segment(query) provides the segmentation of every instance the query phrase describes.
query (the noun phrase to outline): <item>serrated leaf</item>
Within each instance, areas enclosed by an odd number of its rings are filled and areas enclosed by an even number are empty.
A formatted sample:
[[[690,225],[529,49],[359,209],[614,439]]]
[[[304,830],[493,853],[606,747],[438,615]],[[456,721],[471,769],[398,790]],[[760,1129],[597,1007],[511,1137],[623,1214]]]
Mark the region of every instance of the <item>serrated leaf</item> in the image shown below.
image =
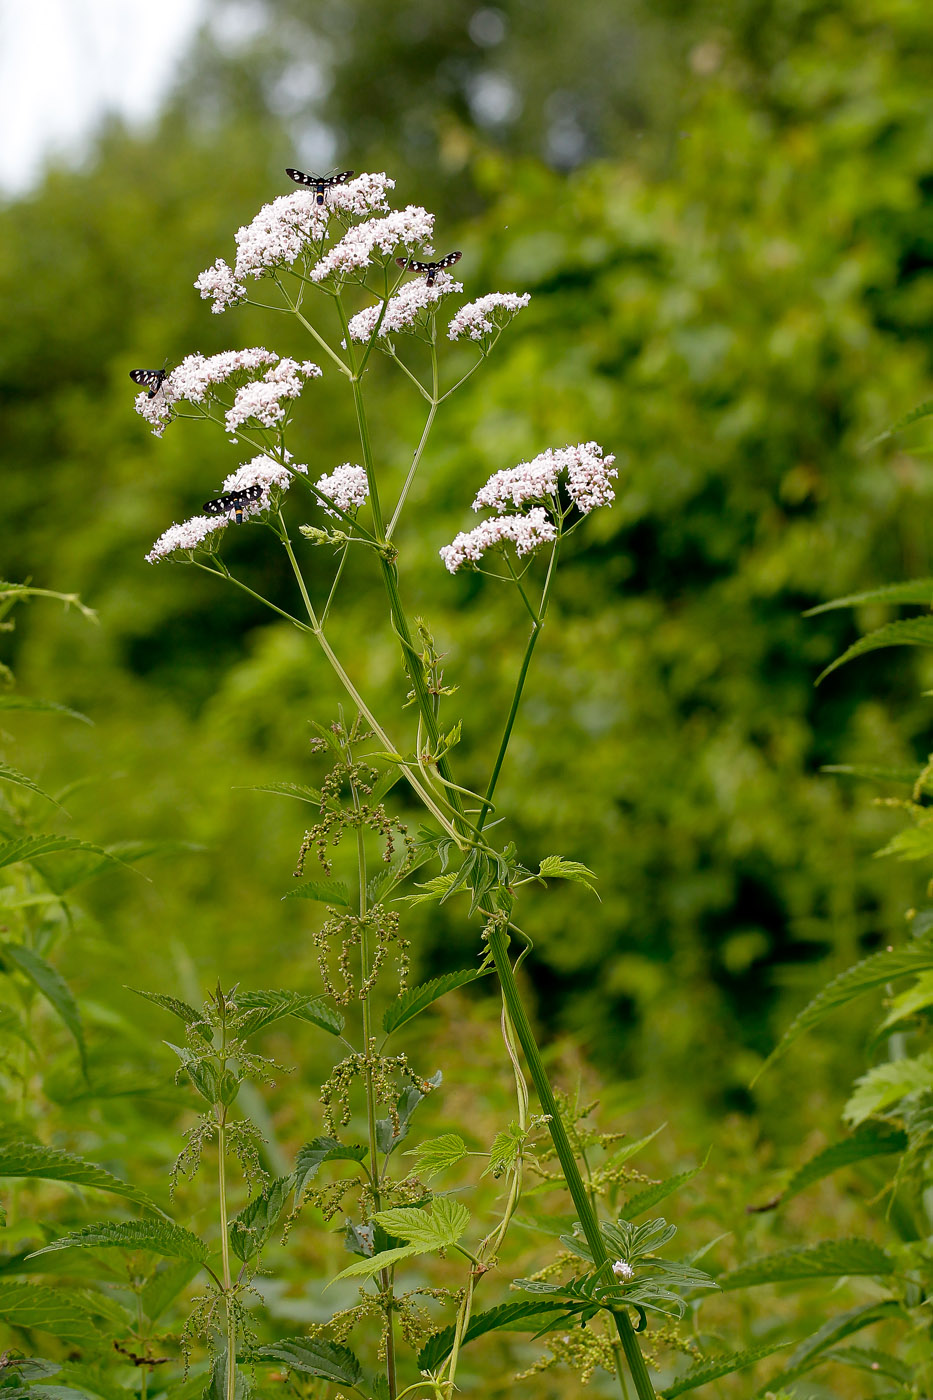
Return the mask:
[[[913,423],[933,414],[933,400],[929,400],[922,403],[905,415],[894,424],[865,445],[866,450],[888,439]]]
[[[891,622],[867,634],[854,643],[840,656],[827,666],[817,678],[816,684],[820,684],[827,676],[846,663],[860,656],[878,649],[901,645],[922,646],[933,646],[933,616],[921,616]]]
[[[300,1200],[307,1186],[316,1176],[322,1164],[328,1161],[349,1161],[360,1163],[364,1161],[368,1153],[368,1147],[363,1144],[344,1144],[334,1138],[319,1136],[300,1148],[296,1156],[294,1179],[296,1199]]]
[[[894,1026],[906,1019],[912,1018],[920,1012],[933,1007],[933,972],[919,974],[913,985],[891,1000],[887,1014],[875,1034],[880,1037]]]
[[[925,578],[915,580],[884,585],[868,590],[838,598],[819,605],[803,613],[803,617],[810,617],[834,610],[874,603],[933,605],[933,579]]]
[[[396,1106],[397,1126],[391,1117],[376,1120],[376,1136],[377,1148],[381,1153],[388,1154],[395,1150],[407,1135],[411,1116],[415,1109],[425,1096],[415,1084],[407,1084],[401,1093]],[[433,1089],[442,1082],[442,1072],[438,1071],[426,1081]]]
[[[607,1165],[617,1166],[623,1164],[639,1153],[659,1135],[667,1125],[663,1123],[651,1133],[631,1143],[624,1144],[614,1151],[608,1160]]]
[[[468,1149],[462,1138],[452,1132],[421,1143],[417,1149],[409,1151],[405,1155],[414,1157],[413,1170],[414,1174],[426,1182],[459,1162],[466,1154]]]
[[[165,1214],[146,1193],[117,1177],[105,1169],[78,1156],[56,1148],[25,1142],[0,1142],[0,1178],[34,1178],[99,1189],[123,1197],[160,1215]]]
[[[915,826],[908,827],[894,835],[887,844],[874,853],[876,858],[893,857],[902,861],[927,861],[933,854],[933,822],[925,820]]]
[[[899,978],[933,968],[933,945],[917,944],[891,952],[882,952],[874,954],[840,974],[827,984],[794,1020],[755,1077],[755,1082],[789,1047],[801,1034],[819,1024],[830,1014],[860,996]]]
[[[25,975],[55,1011],[76,1042],[83,1072],[87,1073],[86,1051],[81,1020],[77,1005],[71,992],[61,975],[39,954],[22,944],[0,941],[0,959],[7,964],[12,963],[21,973]]]
[[[521,1330],[535,1330],[546,1317],[554,1315],[555,1310],[544,1304],[528,1301],[520,1301],[500,1305],[473,1316],[462,1339],[461,1346],[489,1332],[500,1330],[519,1330],[518,1324],[526,1324]],[[451,1350],[455,1335],[455,1327],[451,1325],[439,1331],[428,1338],[417,1358],[418,1369],[422,1371],[434,1371],[443,1363]],[[559,1309],[559,1315],[564,1315],[566,1309]]]
[[[421,1252],[430,1252],[450,1246],[460,1239],[470,1220],[470,1212],[464,1204],[449,1197],[437,1197],[432,1203],[431,1212],[418,1208],[396,1208],[374,1213],[372,1220],[389,1233],[407,1242]]]
[[[404,992],[386,1009],[383,1019],[383,1029],[390,1034],[413,1019],[447,992],[468,984],[486,973],[488,969],[473,968],[445,974]]]
[[[160,1265],[143,1286],[139,1294],[140,1304],[145,1315],[152,1323],[156,1322],[163,1313],[187,1286],[199,1271],[200,1265],[197,1261],[176,1259]]]
[[[127,986],[129,990],[175,1015],[187,1025],[194,1025],[205,1021],[204,1013],[198,1011],[185,1002],[177,998],[167,995]]]
[[[374,1276],[382,1270],[422,1252],[416,1246],[407,1246],[386,1250],[349,1266],[338,1274],[326,1285],[325,1290],[338,1281],[347,1278],[358,1278],[365,1279]]]
[[[933,1088],[933,1050],[915,1058],[905,1057],[874,1066],[863,1076],[856,1080],[854,1090],[843,1110],[843,1120],[854,1126],[896,1103],[906,1095],[920,1090]]]
[[[580,862],[567,860],[557,855],[552,855],[544,858],[540,863],[538,876],[544,878],[559,878],[583,884],[594,893],[598,895],[594,882],[598,878],[594,872]]]
[[[850,1137],[827,1147],[810,1158],[792,1177],[782,1196],[782,1201],[787,1201],[817,1181],[823,1179],[843,1167],[853,1165],[870,1158],[902,1152],[907,1146],[908,1141],[906,1133],[899,1129],[880,1124],[868,1124]]]
[[[423,893],[417,894],[409,894],[403,897],[412,905],[437,900],[443,902],[453,891],[455,887],[462,884],[462,871],[451,871],[434,877],[423,883],[418,883],[417,888]]]
[[[705,1165],[705,1161],[700,1166],[672,1176],[660,1182],[652,1184],[628,1199],[624,1207],[625,1218],[631,1219],[646,1212],[677,1191],[699,1173]]]
[[[716,1357],[705,1358],[662,1392],[663,1400],[672,1400],[713,1380],[744,1370],[789,1345],[786,1341],[757,1347]]]
[[[6,781],[13,785],[22,787],[40,796],[60,809],[60,804],[29,777],[11,766],[0,762],[0,781]]]
[[[515,1168],[520,1153],[527,1139],[528,1133],[513,1122],[507,1129],[497,1132],[490,1147],[489,1161],[482,1175],[490,1174],[497,1178]]]
[[[240,1210],[229,1223],[229,1237],[232,1250],[241,1261],[246,1262],[258,1255],[272,1234],[283,1211],[294,1184],[294,1175],[290,1174],[275,1180],[266,1186],[261,1193]]]
[[[238,1035],[245,1038],[287,1017],[314,1021],[318,1025],[327,1009],[321,998],[315,998],[301,992],[280,990],[257,990],[237,994],[235,1000],[238,1011],[249,1013],[238,1029]],[[333,1033],[339,1033],[343,1026],[343,1019],[335,1014],[325,1028],[329,1029],[339,1021],[339,1026]]]
[[[788,1384],[814,1366],[829,1347],[875,1323],[896,1316],[904,1317],[904,1311],[899,1304],[892,1300],[863,1303],[843,1313],[830,1318],[818,1330],[798,1346],[789,1359],[787,1369],[768,1383],[771,1388]]]
[[[863,1348],[854,1346],[834,1349],[825,1353],[824,1359],[856,1368],[873,1374],[885,1376],[896,1381],[909,1384],[913,1379],[913,1371],[908,1365],[888,1353],[872,1348]]]
[[[196,1235],[175,1223],[163,1220],[150,1221],[104,1221],[89,1225],[63,1236],[31,1254],[30,1258],[58,1251],[79,1248],[118,1248],[130,1251],[145,1250],[164,1256],[202,1263],[209,1257],[209,1249]]]
[[[333,881],[308,881],[289,890],[281,899],[309,899],[329,905],[341,907],[349,907],[350,903],[348,887],[344,881],[335,880]]]
[[[0,843],[0,868],[23,861],[32,861],[42,856],[69,851],[86,851],[110,859],[114,859],[100,846],[74,838],[70,838],[47,835],[36,835]]]
[[[46,1332],[70,1342],[87,1344],[100,1340],[99,1328],[88,1308],[79,1304],[73,1291],[68,1293],[28,1282],[0,1280],[0,1318],[9,1326]]]
[[[84,714],[59,703],[32,697],[6,694],[0,696],[0,711],[23,711],[59,713],[78,720],[90,725],[92,721]]]
[[[751,1261],[718,1277],[717,1281],[722,1291],[734,1291],[741,1288],[813,1278],[858,1275],[886,1276],[894,1271],[894,1262],[886,1252],[873,1242],[865,1239],[851,1238],[835,1241],[824,1241],[817,1244],[783,1250]]]
[[[322,1338],[292,1338],[282,1340],[259,1348],[253,1353],[258,1359],[271,1361],[308,1375],[343,1385],[354,1386],[363,1378],[362,1366],[352,1351],[346,1347]]]
[[[823,773],[850,776],[861,779],[890,782],[913,787],[917,780],[919,770],[915,768],[892,768],[874,765],[822,765],[819,771]]]
[[[319,790],[300,784],[289,782],[278,782],[269,784],[242,786],[235,790],[255,791],[285,796],[309,803],[319,808],[324,807],[324,800]]]

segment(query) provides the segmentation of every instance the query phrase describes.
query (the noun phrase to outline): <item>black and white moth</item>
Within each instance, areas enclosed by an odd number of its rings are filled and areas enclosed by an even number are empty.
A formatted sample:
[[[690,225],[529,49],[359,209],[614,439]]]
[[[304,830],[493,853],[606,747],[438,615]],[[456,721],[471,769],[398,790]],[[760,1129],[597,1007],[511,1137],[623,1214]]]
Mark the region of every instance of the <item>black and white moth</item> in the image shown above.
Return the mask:
[[[244,517],[244,509],[247,503],[261,499],[263,489],[261,485],[255,484],[250,487],[225,493],[218,497],[204,503],[202,508],[208,515],[219,515],[228,514],[232,512],[237,524],[242,524]]]
[[[350,170],[327,176],[320,176],[309,174],[293,168],[287,168],[286,173],[292,180],[313,190],[316,196],[316,204],[324,205],[326,192],[336,185],[344,183],[351,179],[355,172]]]
[[[159,370],[134,369],[129,372],[130,378],[138,385],[148,390],[148,399],[154,398],[161,388],[168,372],[164,368]]]
[[[398,257],[394,259],[399,267],[421,274],[425,274],[428,287],[434,286],[437,272],[453,265],[461,259],[462,251],[455,251],[436,261],[420,261]]]

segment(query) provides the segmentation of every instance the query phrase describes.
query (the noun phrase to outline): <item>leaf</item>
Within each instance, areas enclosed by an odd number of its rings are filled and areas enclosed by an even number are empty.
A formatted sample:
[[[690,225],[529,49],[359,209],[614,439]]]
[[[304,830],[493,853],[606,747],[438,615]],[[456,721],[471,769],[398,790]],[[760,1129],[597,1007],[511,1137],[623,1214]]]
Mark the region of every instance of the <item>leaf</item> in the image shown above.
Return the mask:
[[[177,1054],[193,1086],[205,1101],[212,1105],[223,1102],[225,1098],[225,1089],[229,1087],[231,1078],[236,1083],[230,1071],[225,1070],[223,1080],[217,1067],[210,1058],[202,1057],[186,1047],[182,1047],[166,1040],[165,1044]]]
[[[632,1158],[659,1135],[667,1125],[663,1123],[651,1133],[640,1139],[623,1145],[609,1157],[607,1165],[617,1166],[623,1164]]]
[[[198,1011],[182,1000],[167,995],[127,986],[127,989],[168,1011],[190,1026],[205,1022],[204,1013]]]
[[[26,1142],[8,1142],[0,1144],[0,1178],[35,1178],[100,1189],[125,1198],[160,1215],[165,1215],[147,1194],[117,1177],[98,1165],[60,1149]]]
[[[868,1124],[848,1138],[827,1147],[810,1158],[792,1177],[782,1196],[782,1201],[787,1201],[814,1183],[842,1168],[878,1156],[890,1155],[901,1152],[906,1149],[908,1141],[906,1133],[901,1130],[884,1125]]]
[[[315,881],[309,881],[293,888],[282,896],[282,900],[299,898],[314,900],[329,905],[344,907],[349,907],[349,892],[346,883],[342,881],[336,880],[331,882]]]
[[[0,843],[0,868],[22,861],[30,861],[45,855],[67,851],[88,851],[108,859],[112,859],[104,849],[94,844],[77,839],[47,835],[36,835]]]
[[[835,1349],[825,1353],[824,1359],[851,1366],[875,1374],[879,1374],[900,1382],[908,1384],[914,1379],[912,1369],[895,1357],[874,1348],[863,1348],[854,1346]]]
[[[50,712],[59,713],[76,719],[89,725],[93,723],[88,717],[80,712],[58,703],[38,698],[7,694],[0,696],[0,711],[19,711]]]
[[[229,1236],[233,1252],[244,1263],[258,1255],[274,1231],[294,1184],[294,1176],[290,1174],[275,1180],[265,1187],[261,1193],[238,1212],[229,1223]]]
[[[28,1258],[35,1258],[49,1253],[76,1248],[92,1248],[113,1247],[129,1251],[146,1250],[164,1256],[202,1263],[209,1257],[209,1249],[198,1237],[188,1230],[170,1221],[156,1220],[152,1221],[104,1221],[89,1225],[63,1236],[31,1254]]]
[[[348,1348],[322,1338],[295,1338],[281,1340],[257,1349],[253,1354],[258,1359],[272,1361],[311,1376],[349,1386],[356,1386],[363,1376],[362,1367],[353,1352]]]
[[[295,1171],[293,1176],[296,1199],[301,1200],[306,1187],[316,1176],[321,1165],[327,1161],[343,1160],[359,1163],[365,1161],[369,1148],[363,1144],[344,1144],[333,1138],[320,1136],[300,1148],[296,1156]]]
[[[905,582],[883,585],[876,588],[838,598],[819,605],[804,612],[803,617],[812,617],[829,611],[872,603],[933,605],[933,578],[923,578]]]
[[[424,892],[420,894],[409,894],[404,897],[408,903],[413,905],[436,900],[442,901],[450,895],[461,880],[462,871],[452,871],[437,876],[423,883],[417,883],[417,888]]]
[[[77,1005],[67,984],[58,972],[36,952],[22,944],[0,941],[0,959],[13,965],[30,980],[43,997],[49,1002],[77,1043],[83,1073],[87,1075],[86,1050],[80,1016]]]
[[[405,1259],[412,1257],[420,1252],[417,1247],[409,1245],[383,1251],[348,1267],[334,1277],[325,1287],[324,1291],[338,1281],[347,1278],[360,1278],[365,1279],[373,1276],[385,1268],[389,1268]]]
[[[0,761],[0,780],[25,788],[37,794],[60,808],[60,804],[31,779],[16,769]]]
[[[535,1330],[544,1318],[555,1315],[555,1309],[543,1303],[530,1301],[518,1301],[504,1304],[474,1315],[462,1339],[462,1345],[492,1331],[504,1330]],[[430,1336],[419,1353],[417,1360],[419,1371],[434,1371],[441,1365],[451,1351],[455,1335],[455,1327],[451,1325]],[[564,1308],[558,1311],[563,1316]],[[521,1329],[516,1324],[525,1324]]]
[[[880,1302],[863,1303],[843,1313],[830,1318],[817,1331],[798,1346],[789,1359],[787,1370],[771,1380],[769,1384],[773,1388],[787,1384],[811,1368],[826,1350],[845,1338],[877,1322],[895,1316],[904,1317],[904,1310],[893,1299]]]
[[[324,807],[324,798],[319,790],[300,784],[289,782],[278,782],[269,784],[260,785],[242,786],[233,790],[254,791],[286,796],[312,804],[319,808]]]
[[[555,878],[564,879],[582,884],[599,897],[594,881],[598,878],[593,871],[579,862],[567,860],[557,855],[552,855],[544,858],[540,863],[538,876],[542,878]]]
[[[714,1357],[705,1357],[669,1387],[662,1392],[663,1400],[673,1400],[677,1397],[712,1381],[745,1369],[790,1344],[786,1342],[775,1343]]]
[[[329,1004],[325,998],[310,998],[305,1005],[292,1011],[291,1014],[295,1019],[311,1023],[333,1035],[340,1036],[345,1024],[345,1019],[342,1014]]]
[[[388,1035],[395,1031],[418,1015],[430,1005],[451,990],[468,984],[486,973],[487,969],[473,968],[445,974],[404,992],[386,1009],[383,1019],[383,1028]]]
[[[856,1081],[854,1090],[843,1110],[843,1119],[855,1127],[867,1118],[891,1106],[907,1095],[918,1090],[933,1088],[933,1050],[915,1058],[906,1057],[874,1066]]]
[[[933,413],[933,400],[929,400],[922,403],[905,415],[894,424],[865,445],[866,450],[891,437],[905,428]]]
[[[719,1276],[717,1281],[722,1291],[734,1291],[741,1288],[812,1278],[857,1275],[885,1276],[894,1271],[894,1262],[882,1248],[867,1239],[851,1238],[821,1242],[815,1245],[792,1248],[761,1257]]]
[[[434,1177],[459,1162],[466,1154],[468,1150],[464,1141],[457,1134],[448,1133],[421,1143],[418,1148],[404,1154],[415,1158],[413,1169],[414,1174],[428,1182]]]
[[[705,1160],[700,1166],[672,1176],[663,1181],[651,1185],[627,1200],[624,1207],[624,1215],[630,1219],[646,1212],[675,1192],[697,1175],[705,1167]]]
[[[504,1174],[514,1169],[528,1136],[528,1132],[520,1128],[518,1124],[513,1122],[508,1129],[497,1132],[490,1147],[488,1163],[482,1175],[490,1174],[497,1179]]]
[[[822,765],[819,771],[822,773],[844,775],[862,779],[890,782],[913,787],[917,780],[919,769],[893,768],[871,765]]]
[[[246,1017],[237,1034],[245,1038],[287,1017],[310,1020],[320,1025],[328,1008],[322,1000],[301,992],[280,990],[257,990],[237,994],[235,1000],[238,1011],[254,1013]],[[324,1029],[335,1028],[333,1032],[339,1034],[343,1026],[343,1019],[333,1012]]]
[[[0,1318],[9,1326],[46,1332],[71,1342],[88,1344],[100,1339],[99,1329],[88,1309],[77,1302],[74,1294],[27,1282],[0,1280]]]
[[[874,954],[838,975],[824,987],[794,1020],[755,1077],[754,1083],[789,1047],[803,1033],[819,1024],[830,1014],[863,994],[904,976],[933,968],[933,946],[921,944],[906,947],[892,952],[882,952]]]
[[[897,834],[883,847],[874,853],[876,858],[892,856],[902,861],[926,861],[933,855],[933,823],[928,818],[918,825],[906,828]]]
[[[828,675],[849,661],[874,650],[900,645],[933,646],[933,616],[919,616],[889,623],[867,634],[854,643],[839,657],[827,666],[817,678],[816,685],[820,684]]]
[[[466,1206],[450,1197],[438,1197],[433,1201],[431,1212],[420,1208],[396,1208],[374,1213],[372,1220],[389,1233],[407,1242],[422,1252],[432,1252],[456,1243],[461,1237],[470,1220],[470,1213]]]
[[[143,1286],[139,1294],[140,1304],[144,1313],[151,1323],[155,1323],[195,1276],[201,1266],[195,1261],[175,1259],[171,1262],[160,1265]]]
[[[408,1134],[411,1115],[425,1096],[415,1084],[409,1084],[403,1089],[396,1106],[397,1128],[391,1117],[376,1120],[376,1137],[377,1147],[380,1152],[390,1154]],[[432,1088],[438,1086],[442,1080],[442,1072],[438,1071],[427,1082]]]
[[[919,1012],[933,1006],[933,972],[919,974],[915,983],[890,1001],[888,1013],[877,1030],[876,1036],[881,1036],[900,1022],[914,1016]]]

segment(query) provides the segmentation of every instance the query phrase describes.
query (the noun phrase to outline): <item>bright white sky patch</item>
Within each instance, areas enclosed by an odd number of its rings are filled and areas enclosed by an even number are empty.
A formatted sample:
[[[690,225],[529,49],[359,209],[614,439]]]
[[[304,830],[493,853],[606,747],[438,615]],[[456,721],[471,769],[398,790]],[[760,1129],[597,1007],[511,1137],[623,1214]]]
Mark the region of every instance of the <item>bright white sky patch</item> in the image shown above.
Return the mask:
[[[153,117],[177,70],[177,66],[206,9],[205,0],[0,0],[0,192],[9,196],[30,188],[41,175],[44,158],[51,154],[73,158],[81,154],[83,141],[104,112],[115,111],[134,122]]]

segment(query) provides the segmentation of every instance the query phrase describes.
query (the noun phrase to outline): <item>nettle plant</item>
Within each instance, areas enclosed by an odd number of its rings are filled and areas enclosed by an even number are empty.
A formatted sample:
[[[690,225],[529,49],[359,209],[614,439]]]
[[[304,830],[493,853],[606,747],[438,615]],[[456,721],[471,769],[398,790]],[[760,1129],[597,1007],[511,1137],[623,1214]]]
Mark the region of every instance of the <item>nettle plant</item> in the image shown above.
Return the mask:
[[[316,725],[315,747],[331,764],[318,791],[289,782],[271,788],[309,802],[317,814],[298,851],[295,894],[324,902],[328,916],[315,938],[323,995],[218,990],[203,1012],[160,998],[188,1027],[180,1065],[208,1106],[181,1159],[186,1170],[209,1145],[219,1161],[221,1257],[188,1330],[217,1338],[212,1393],[236,1400],[259,1362],[334,1384],[335,1395],[450,1397],[462,1347],[487,1332],[520,1326],[552,1338],[552,1355],[591,1373],[597,1363],[616,1373],[623,1394],[654,1395],[638,1336],[652,1311],[663,1319],[648,1340],[649,1355],[668,1344],[690,1352],[674,1329],[689,1301],[716,1285],[692,1262],[666,1256],[673,1229],[662,1219],[632,1223],[678,1185],[655,1184],[620,1216],[618,1196],[632,1151],[581,1126],[552,1087],[516,982],[516,969],[533,947],[517,916],[522,888],[556,879],[575,881],[589,894],[594,876],[584,865],[553,855],[527,865],[492,833],[502,817],[494,799],[534,653],[544,626],[563,540],[614,498],[615,459],[594,442],[547,449],[527,462],[495,472],[472,502],[491,514],[440,550],[439,570],[480,569],[515,590],[531,626],[485,789],[475,793],[456,781],[453,758],[462,732],[429,623],[408,618],[401,594],[398,529],[439,408],[482,364],[529,295],[493,292],[453,309],[464,287],[449,274],[461,254],[433,257],[434,216],[421,207],[388,208],[393,181],[381,174],[319,178],[289,171],[302,189],[274,200],[237,234],[234,266],[219,260],[195,282],[216,313],[249,302],[279,310],[305,329],[322,363],[287,358],[261,347],[188,357],[172,371],[136,370],[137,410],[159,436],[180,417],[209,421],[251,452],[193,518],[169,526],[146,558],[184,562],[259,596],[231,571],[222,551],[229,527],[258,526],[283,550],[294,574],[298,611],[260,599],[310,638],[338,678],[350,704],[333,724]],[[488,1168],[503,1187],[495,1219],[478,1224],[457,1192],[434,1184],[469,1155],[464,1139],[451,1133],[398,1153],[414,1111],[440,1079],[393,1048],[390,1037],[447,991],[493,971],[501,989],[504,1060],[515,1087],[515,1117],[490,1146]],[[249,1133],[233,1110],[241,1077],[264,1072],[246,1039],[282,1015],[313,1021],[339,1041],[342,1054],[320,1092],[323,1133],[302,1149],[288,1178],[262,1181]],[[359,1301],[304,1337],[258,1347],[250,1330],[247,1292],[263,1246],[290,1202],[289,1219],[310,1201],[328,1222],[342,1214],[351,1262],[337,1278],[360,1281]],[[399,716],[376,716],[326,632],[350,549],[363,553],[384,593],[410,692]],[[531,1161],[568,1190],[576,1220],[544,1275],[517,1282],[524,1295],[478,1314],[474,1292],[497,1261]],[[453,904],[477,924],[478,965],[411,989],[399,911],[407,898]],[[384,356],[427,405],[424,426],[402,486],[392,500],[366,412],[365,375],[374,352]],[[289,432],[294,404],[327,376],[351,395],[358,428],[358,457],[313,475]],[[405,1266],[438,1252],[463,1263],[462,1281],[451,1289],[404,1288]],[[225,1158],[238,1148],[250,1200],[235,1218],[227,1218]],[[414,837],[385,804],[399,782],[421,803],[425,821]],[[316,599],[301,562],[313,548],[336,551],[330,587]],[[749,1363],[745,1355],[697,1362],[676,1393]],[[334,848],[343,842],[356,870],[346,882],[332,875]],[[377,1351],[377,1370],[366,1369],[348,1343],[352,1334]],[[540,1102],[532,1116],[520,1052]],[[446,348],[456,348],[454,381],[443,359]],[[616,1218],[600,1218],[600,1198],[616,1208]],[[335,314],[341,332],[329,339],[323,328]],[[457,342],[476,351],[464,370]],[[317,1173],[344,1164],[323,1186]],[[344,1131],[359,1121],[361,1142]]]

